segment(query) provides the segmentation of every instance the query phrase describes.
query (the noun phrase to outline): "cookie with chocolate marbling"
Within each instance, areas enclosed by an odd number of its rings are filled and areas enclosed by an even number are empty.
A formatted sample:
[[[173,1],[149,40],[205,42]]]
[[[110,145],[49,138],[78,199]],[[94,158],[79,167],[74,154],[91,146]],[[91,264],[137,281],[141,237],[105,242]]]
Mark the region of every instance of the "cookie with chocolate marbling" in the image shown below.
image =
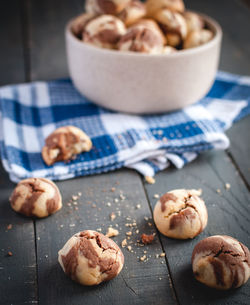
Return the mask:
[[[146,11],[145,4],[138,0],[132,0],[125,8],[125,9],[120,12],[117,16],[124,22],[126,26],[130,26],[139,20],[145,17],[146,15]]]
[[[92,147],[92,143],[89,137],[80,129],[74,126],[65,126],[57,129],[51,134],[47,137],[45,141],[45,145],[42,150],[42,156],[45,163],[50,166],[56,162],[61,161],[68,161],[72,159],[76,155],[81,153],[90,151]]]
[[[144,53],[153,54],[161,54],[164,46],[165,40],[164,36],[157,24],[152,20],[146,20],[142,19],[142,20],[138,22],[129,28],[126,34],[122,36],[118,44],[118,49],[121,51],[127,51]]]
[[[41,218],[46,217],[56,212],[61,209],[62,205],[62,201],[60,192],[56,185],[51,181],[47,179],[43,178],[31,178],[20,181],[14,190],[10,198],[10,203],[13,210],[26,216],[33,216]]]
[[[240,287],[241,286],[248,281],[250,274],[250,254],[248,248],[237,240],[229,236],[217,235],[206,238],[198,243],[193,250],[192,259],[192,266],[194,275],[197,280],[210,287],[223,290]]]
[[[176,12],[174,12],[168,9],[163,9],[156,12],[156,13],[154,17],[155,19],[159,24],[166,36],[168,45],[172,46],[173,47],[180,45],[185,38],[186,38],[187,32],[187,25],[184,17],[180,14]]]
[[[204,20],[197,14],[189,11],[185,11],[183,14],[183,16],[185,19],[187,26],[187,31],[188,33],[195,30],[200,30],[204,28],[205,24]]]
[[[73,280],[83,285],[97,285],[104,281],[110,280],[117,276],[123,268],[124,258],[122,251],[114,241],[100,233],[91,230],[87,230],[78,233],[72,236],[58,253],[58,260],[65,273]]]
[[[86,12],[90,13],[99,14],[110,14],[115,15],[119,13],[129,4],[131,0],[86,0],[85,8]]]
[[[126,32],[126,28],[123,22],[118,18],[114,16],[110,15],[102,15],[92,19],[86,26],[82,38],[83,42],[91,44],[101,48],[115,49],[116,45],[119,40]]]
[[[207,210],[204,201],[200,197],[201,191],[197,190],[193,190],[177,189],[169,192],[163,195],[156,204],[153,215],[154,217],[154,221],[158,230],[163,234],[168,237],[179,239],[184,239],[193,238],[199,234],[203,231],[207,224],[207,217],[208,219]]]
[[[146,3],[147,15],[151,17],[154,17],[156,12],[162,9],[170,9],[171,11],[178,12],[182,12],[185,10],[185,6],[183,0],[147,0]]]
[[[194,30],[189,33],[185,39],[183,44],[183,48],[185,49],[197,47],[202,45],[210,41],[213,37],[213,32],[207,29],[202,29],[200,30]]]
[[[82,34],[87,23],[95,17],[95,14],[87,13],[83,13],[75,18],[72,23],[71,29],[73,33],[77,38],[82,39]]]

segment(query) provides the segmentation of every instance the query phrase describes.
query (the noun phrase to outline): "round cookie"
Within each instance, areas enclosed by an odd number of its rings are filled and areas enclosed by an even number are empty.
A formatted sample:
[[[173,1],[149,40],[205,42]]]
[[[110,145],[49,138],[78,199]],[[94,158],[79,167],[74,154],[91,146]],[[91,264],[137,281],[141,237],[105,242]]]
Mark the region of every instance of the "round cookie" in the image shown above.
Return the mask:
[[[101,282],[110,280],[117,276],[123,268],[124,258],[122,251],[114,241],[100,233],[89,230],[80,232],[71,237],[64,246],[58,253],[58,260],[65,273],[73,280],[83,285],[96,285],[101,283]]]
[[[156,20],[159,24],[166,36],[168,44],[169,45],[173,47],[180,45],[181,43],[185,38],[187,34],[187,26],[186,22],[184,18],[181,14],[172,11],[168,9],[163,9],[158,11],[155,15]]]
[[[86,12],[90,13],[99,14],[110,14],[115,15],[119,13],[129,4],[131,0],[86,0],[85,8]]]
[[[79,154],[85,151],[90,151],[92,147],[92,143],[89,137],[80,129],[76,127],[72,126],[65,126],[57,129],[51,134],[47,137],[45,141],[45,145],[42,150],[42,156],[45,163],[49,166],[59,161],[67,161],[73,158],[77,154]]]
[[[80,39],[82,39],[82,34],[87,23],[95,17],[95,15],[93,14],[87,13],[83,13],[74,19],[72,25],[71,29],[74,35]]]
[[[102,15],[97,17],[92,20],[87,24],[83,33],[83,37],[82,38],[84,42],[94,45],[98,47],[103,48],[114,49],[121,36],[126,33],[126,29],[124,23],[118,18],[114,16],[110,15]]]
[[[166,8],[176,12],[182,12],[185,10],[185,6],[183,0],[147,0],[146,3],[147,15],[151,17],[154,17],[156,12],[162,9],[164,9]]]
[[[165,46],[163,49],[162,55],[163,54],[167,54],[165,55],[176,53],[177,51],[178,50],[173,47],[169,46]]]
[[[197,244],[194,249],[192,255],[192,266],[194,275],[197,280],[210,287],[222,290],[225,290],[239,287],[245,283],[246,283],[250,275],[250,256],[249,249],[237,240],[229,236],[216,235],[204,239]]]
[[[198,14],[188,11],[187,11],[183,13],[183,17],[185,18],[187,26],[187,31],[188,33],[194,30],[199,30],[203,29],[205,25],[204,21]]]
[[[118,49],[121,51],[128,51],[145,53],[152,54],[158,54],[162,53],[163,47],[165,42],[164,37],[161,31],[155,22],[150,20],[142,20],[134,25],[128,29],[127,33],[121,38],[118,44]]]
[[[209,30],[205,29],[200,29],[202,30],[196,30],[192,31],[189,33],[184,41],[183,48],[185,49],[197,47],[206,43],[210,41],[213,37],[213,33]]]
[[[145,4],[138,0],[132,0],[125,8],[125,9],[121,11],[118,15],[119,18],[124,22],[126,26],[130,26],[142,18],[146,16],[146,11]]]
[[[201,195],[201,191],[196,190],[192,190],[178,189],[169,192],[163,195],[156,204],[153,212],[154,221],[158,230],[164,235],[171,238],[184,239],[193,238],[199,234],[203,231],[207,224],[207,217],[208,219],[207,210],[204,202],[199,196]]]
[[[20,181],[14,190],[10,198],[10,203],[13,210],[26,216],[33,216],[41,218],[46,217],[56,212],[61,209],[62,205],[62,201],[60,192],[56,185],[51,181],[47,179],[41,178],[31,178]]]

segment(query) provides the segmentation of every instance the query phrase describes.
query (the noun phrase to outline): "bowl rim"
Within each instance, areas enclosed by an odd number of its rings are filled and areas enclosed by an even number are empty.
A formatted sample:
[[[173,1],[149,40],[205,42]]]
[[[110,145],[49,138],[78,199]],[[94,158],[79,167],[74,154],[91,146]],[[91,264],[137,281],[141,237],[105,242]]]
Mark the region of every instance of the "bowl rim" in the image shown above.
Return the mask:
[[[65,33],[66,37],[70,39],[74,44],[83,49],[88,49],[93,52],[105,54],[108,56],[126,57],[139,58],[151,58],[149,59],[157,58],[155,59],[170,57],[181,57],[195,54],[206,50],[212,47],[221,41],[223,33],[220,24],[216,20],[211,17],[199,12],[191,10],[188,10],[188,12],[192,12],[197,14],[203,18],[210,28],[211,26],[214,33],[214,37],[208,42],[204,44],[197,47],[187,49],[183,49],[173,53],[167,54],[150,54],[144,53],[119,51],[112,49],[100,48],[87,43],[83,42],[75,36],[71,30],[72,24],[76,17],[72,18],[66,25],[65,29]]]

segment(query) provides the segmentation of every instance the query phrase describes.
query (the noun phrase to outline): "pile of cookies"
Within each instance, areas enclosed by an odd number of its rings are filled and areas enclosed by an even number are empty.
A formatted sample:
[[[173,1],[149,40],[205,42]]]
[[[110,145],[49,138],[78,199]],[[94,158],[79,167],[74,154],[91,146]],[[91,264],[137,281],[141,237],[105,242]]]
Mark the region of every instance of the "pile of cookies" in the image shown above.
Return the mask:
[[[93,230],[85,230],[72,236],[58,253],[58,260],[64,272],[73,280],[84,285],[96,285],[114,278],[121,272],[124,264],[124,256],[118,245],[107,236]],[[216,235],[204,239],[195,246],[192,256],[192,262],[193,272],[196,279],[210,287],[223,290],[240,287],[250,278],[250,253],[247,247],[232,237]],[[155,225],[162,234],[170,238],[181,239],[192,239],[201,233],[207,225],[208,215],[205,203],[202,199],[200,190],[177,189],[166,193],[157,201],[153,214]],[[10,198],[10,203],[13,210],[26,216],[43,218],[55,213],[62,208],[62,199],[59,189],[52,181],[42,178],[29,178],[18,183]],[[42,153],[43,158],[47,165],[60,161],[68,161],[78,154],[91,149],[92,145],[91,139],[79,128],[72,126],[65,126],[57,129],[47,137]],[[154,235],[146,236],[145,243],[152,242]],[[152,236],[152,240],[147,239]]]
[[[185,6],[182,0],[148,0],[144,3],[139,0],[86,0],[85,13],[79,16],[73,21],[71,29],[75,36],[84,42],[102,48],[113,49],[121,51],[128,51],[152,54],[167,54],[175,52],[179,50],[191,48],[199,46],[209,41],[213,38],[213,33],[206,25],[202,17],[195,13],[189,11],[185,11]]]

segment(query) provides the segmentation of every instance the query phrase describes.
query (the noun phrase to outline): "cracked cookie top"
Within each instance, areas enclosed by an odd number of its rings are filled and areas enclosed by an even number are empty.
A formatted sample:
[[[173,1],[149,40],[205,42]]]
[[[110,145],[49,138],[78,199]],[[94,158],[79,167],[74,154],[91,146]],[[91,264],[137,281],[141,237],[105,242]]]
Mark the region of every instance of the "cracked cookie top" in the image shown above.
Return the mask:
[[[87,134],[80,129],[74,126],[64,126],[59,128],[58,128],[47,137],[45,141],[45,144],[42,150],[42,156],[45,163],[50,166],[56,162],[63,161],[68,161],[74,158],[74,156],[86,151],[86,152],[90,151],[92,147],[92,143],[90,139]]]
[[[237,240],[229,236],[219,235],[215,235],[207,238],[199,242],[194,248],[192,256],[192,261],[193,271],[196,279],[210,287],[223,290],[240,287],[242,285],[249,279],[250,273],[250,254],[248,248]]]
[[[109,238],[100,233],[90,230],[86,230],[76,234],[70,238],[62,249],[58,253],[59,257],[57,258],[65,273],[75,281],[85,285],[96,285],[104,281],[110,280],[117,276],[123,268],[124,258],[122,252],[116,243]]]
[[[31,178],[20,181],[14,190],[9,200],[12,208],[17,212],[29,217],[31,216],[40,217],[38,218],[46,217],[52,214],[61,209],[62,205],[62,201],[60,192],[56,185],[51,181],[47,179],[43,178]]]
[[[166,236],[173,238],[182,239],[186,239],[195,237],[203,231],[207,224],[207,210],[204,201],[200,197],[202,191],[196,190],[191,190],[179,189],[177,190],[173,190],[163,195],[156,204],[154,211],[154,220],[157,227],[160,232]]]

